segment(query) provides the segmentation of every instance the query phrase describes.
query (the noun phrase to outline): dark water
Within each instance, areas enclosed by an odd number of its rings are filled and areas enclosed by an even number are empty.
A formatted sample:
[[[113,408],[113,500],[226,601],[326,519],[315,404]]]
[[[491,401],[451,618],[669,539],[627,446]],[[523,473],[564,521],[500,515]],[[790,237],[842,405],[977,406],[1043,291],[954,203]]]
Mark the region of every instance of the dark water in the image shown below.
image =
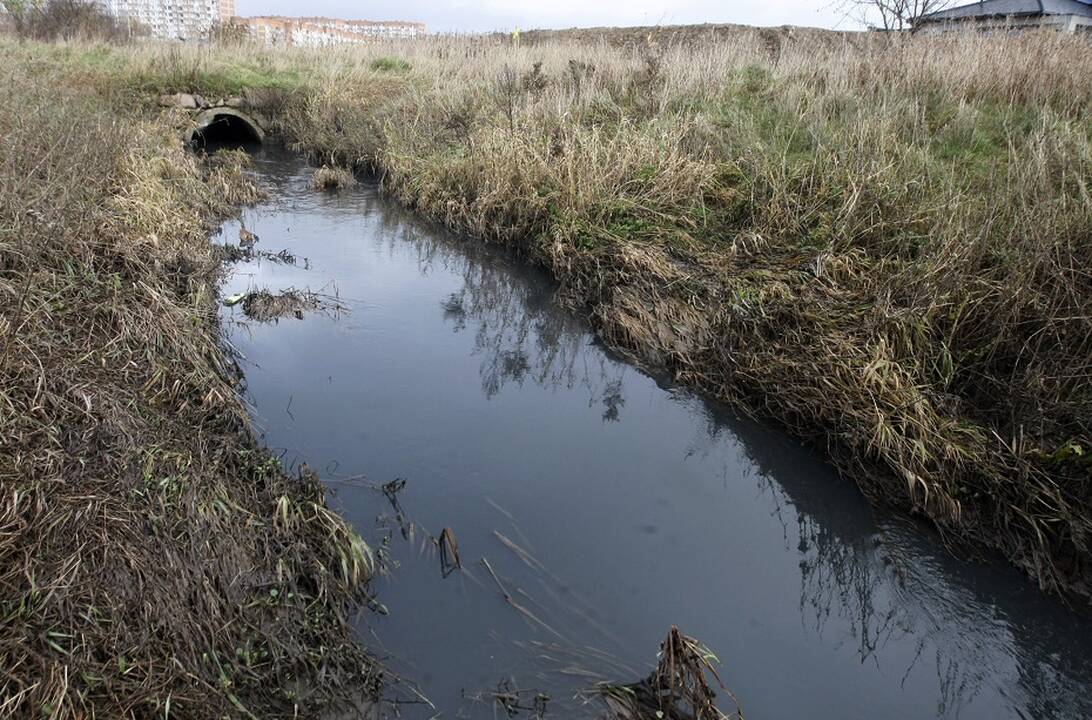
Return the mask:
[[[238,309],[224,309],[229,339],[243,355],[248,393],[266,442],[294,462],[305,461],[329,482],[336,505],[393,567],[374,587],[390,615],[361,614],[361,631],[392,668],[415,682],[436,707],[402,705],[407,717],[490,718],[505,714],[473,696],[507,687],[550,694],[547,717],[592,717],[599,707],[573,697],[598,680],[634,681],[647,672],[670,624],[704,641],[721,659],[721,675],[750,718],[1078,718],[1092,716],[1092,621],[1042,596],[1009,569],[959,562],[941,551],[922,529],[875,513],[814,452],[617,360],[598,345],[586,324],[557,306],[550,280],[504,253],[460,240],[413,218],[366,186],[333,196],[311,192],[300,160],[266,151],[258,167],[275,188],[274,201],[245,215],[246,226],[262,237],[258,248],[307,258],[307,267],[256,261],[239,264],[224,290],[306,288],[337,296],[349,313],[325,312],[264,325],[247,322]],[[451,527],[465,568],[445,578],[431,537]],[[402,522],[378,486],[399,477],[408,481],[399,498]],[[508,603],[480,559],[486,559],[522,612]],[[227,223],[223,239],[234,242],[238,223]]]

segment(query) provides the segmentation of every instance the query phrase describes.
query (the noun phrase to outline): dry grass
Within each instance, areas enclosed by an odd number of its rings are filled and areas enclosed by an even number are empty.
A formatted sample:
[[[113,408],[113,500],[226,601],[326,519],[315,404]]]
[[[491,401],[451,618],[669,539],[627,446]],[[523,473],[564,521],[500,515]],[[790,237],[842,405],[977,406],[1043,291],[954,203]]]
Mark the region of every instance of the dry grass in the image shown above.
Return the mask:
[[[639,43],[545,38],[516,46],[504,37],[449,39],[317,52],[230,48],[6,48],[61,67],[124,99],[149,91],[230,92],[255,86],[284,131],[323,163],[378,170],[386,189],[425,215],[488,240],[509,243],[552,271],[571,303],[588,311],[609,343],[646,363],[669,368],[677,378],[824,444],[868,496],[930,517],[955,547],[996,547],[1044,587],[1092,594],[1092,195],[1092,54],[1083,40],[1064,36],[892,38],[742,30],[713,33],[707,42],[675,42],[661,34]],[[379,58],[404,60],[394,73]]]
[[[257,197],[234,155],[205,166],[183,151],[175,130],[162,122],[119,116],[81,82],[16,61],[0,69],[5,101],[0,106],[0,671],[0,717],[308,717],[333,700],[365,696],[376,671],[348,629],[348,615],[372,570],[370,551],[349,527],[325,507],[322,485],[311,475],[292,477],[255,445],[235,390],[236,372],[219,347],[212,281],[219,267],[208,239],[211,219]]]
[[[695,639],[681,633],[677,627],[672,626],[660,648],[656,669],[643,681],[629,685],[602,684],[596,687],[607,707],[606,718],[613,720],[729,720],[733,717],[742,720],[744,714],[732,694],[723,687],[714,664],[719,662],[714,654]],[[735,705],[735,712],[730,716],[717,707],[715,690],[710,686],[707,676],[711,676]]]
[[[315,170],[312,176],[311,183],[314,189],[323,191],[338,190],[356,185],[356,179],[350,171],[339,167],[331,167],[327,165],[323,166]]]
[[[336,298],[305,290],[290,288],[275,293],[262,289],[234,295],[224,299],[224,304],[232,306],[240,303],[244,315],[248,318],[260,323],[275,322],[284,317],[304,318],[305,313],[321,311],[333,316],[348,312],[348,308],[340,304]],[[269,255],[278,260],[280,255]]]

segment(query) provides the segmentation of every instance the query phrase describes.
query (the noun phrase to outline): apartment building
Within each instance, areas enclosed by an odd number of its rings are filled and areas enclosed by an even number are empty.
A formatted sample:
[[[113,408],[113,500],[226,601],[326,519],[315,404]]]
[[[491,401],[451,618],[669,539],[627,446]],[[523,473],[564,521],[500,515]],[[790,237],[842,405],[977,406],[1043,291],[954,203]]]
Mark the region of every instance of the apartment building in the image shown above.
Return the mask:
[[[317,47],[344,44],[359,44],[381,39],[410,38],[422,36],[426,33],[425,25],[417,22],[349,20],[319,17],[260,16],[256,17],[236,17],[231,20],[233,24],[246,28],[251,37],[270,45]]]
[[[190,41],[206,38],[216,22],[228,23],[235,14],[235,0],[103,0],[106,7],[123,25],[127,22],[136,23],[146,28],[156,38],[185,40]]]

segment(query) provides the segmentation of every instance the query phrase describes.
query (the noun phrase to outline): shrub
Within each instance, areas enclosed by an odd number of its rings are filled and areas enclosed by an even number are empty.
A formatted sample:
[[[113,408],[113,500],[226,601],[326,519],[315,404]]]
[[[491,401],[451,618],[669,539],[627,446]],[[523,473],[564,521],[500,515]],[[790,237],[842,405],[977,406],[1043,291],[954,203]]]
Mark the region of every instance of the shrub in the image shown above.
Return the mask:
[[[395,57],[379,57],[372,61],[370,65],[371,69],[377,72],[408,72],[412,67],[410,63],[403,59]]]

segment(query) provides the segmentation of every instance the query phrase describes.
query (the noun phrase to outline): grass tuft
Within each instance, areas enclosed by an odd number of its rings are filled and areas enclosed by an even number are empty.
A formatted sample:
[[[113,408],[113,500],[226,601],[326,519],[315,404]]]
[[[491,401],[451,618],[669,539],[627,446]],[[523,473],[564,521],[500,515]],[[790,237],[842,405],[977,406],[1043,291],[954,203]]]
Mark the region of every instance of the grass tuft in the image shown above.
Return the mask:
[[[350,171],[340,167],[332,167],[325,165],[315,170],[312,176],[311,184],[314,189],[323,191],[338,190],[350,187],[356,184],[355,176]]]
[[[407,72],[412,68],[411,64],[402,58],[392,57],[380,57],[373,60],[370,64],[370,68],[377,72]]]

